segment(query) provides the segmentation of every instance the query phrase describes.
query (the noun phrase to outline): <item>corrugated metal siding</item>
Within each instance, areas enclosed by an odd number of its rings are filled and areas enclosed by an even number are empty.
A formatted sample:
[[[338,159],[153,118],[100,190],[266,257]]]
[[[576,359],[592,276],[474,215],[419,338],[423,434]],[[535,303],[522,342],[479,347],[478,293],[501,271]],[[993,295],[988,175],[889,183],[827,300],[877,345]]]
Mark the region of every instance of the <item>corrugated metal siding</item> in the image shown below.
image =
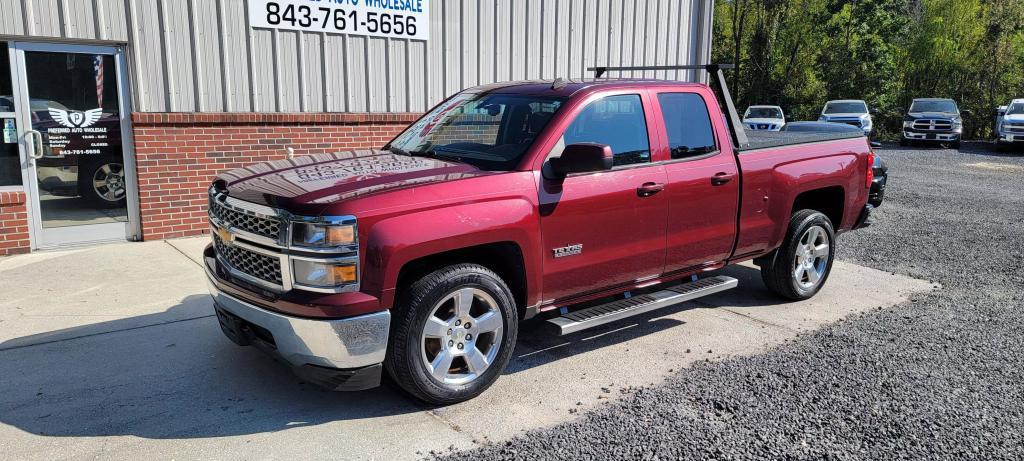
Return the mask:
[[[556,77],[587,78],[586,67],[598,65],[658,65],[695,63],[708,57],[709,38],[701,35],[702,16],[713,7],[711,0],[431,0],[430,42],[248,28],[246,0],[0,0],[0,35],[128,42],[135,109],[150,112],[180,111],[221,112],[421,112],[461,88],[498,81]],[[622,76],[693,80],[695,73],[686,71],[630,72]]]

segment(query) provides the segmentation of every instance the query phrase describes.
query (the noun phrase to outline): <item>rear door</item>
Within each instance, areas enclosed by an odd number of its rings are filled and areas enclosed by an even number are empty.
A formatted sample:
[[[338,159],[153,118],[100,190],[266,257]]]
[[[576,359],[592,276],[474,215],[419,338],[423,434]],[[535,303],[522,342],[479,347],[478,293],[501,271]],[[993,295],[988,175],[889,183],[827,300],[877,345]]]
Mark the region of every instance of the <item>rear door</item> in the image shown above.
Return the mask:
[[[740,184],[739,171],[727,129],[721,116],[711,117],[708,107],[717,107],[713,94],[700,88],[685,92],[674,89],[655,93],[654,101],[657,106],[657,114],[664,122],[664,137],[659,145],[665,146],[665,170],[668,182],[664,195],[668,208],[666,272],[682,271],[719,265],[731,255],[736,237]]]
[[[652,158],[652,135],[659,130],[647,116],[653,110],[645,92],[597,96],[573,109],[562,135],[551,149],[550,157],[559,155],[566,145],[583,142],[593,142],[610,145],[616,158],[613,170],[571,175],[562,179],[540,178],[539,196],[542,235],[544,243],[544,300],[555,301],[617,285],[658,277],[664,269],[666,220],[666,198],[664,193],[649,193],[650,186],[663,187],[667,180],[664,167]],[[648,191],[637,190],[646,184]]]

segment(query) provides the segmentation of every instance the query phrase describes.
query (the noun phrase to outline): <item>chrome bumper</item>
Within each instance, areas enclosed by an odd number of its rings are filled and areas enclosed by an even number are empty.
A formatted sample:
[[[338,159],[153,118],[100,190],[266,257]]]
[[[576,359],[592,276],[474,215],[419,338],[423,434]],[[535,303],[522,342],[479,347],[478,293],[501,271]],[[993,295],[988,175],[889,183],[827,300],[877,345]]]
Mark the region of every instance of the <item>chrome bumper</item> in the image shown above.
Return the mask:
[[[353,369],[379,364],[384,360],[387,345],[390,321],[390,311],[383,311],[350,318],[331,320],[318,320],[287,316],[266,310],[220,291],[207,272],[210,293],[217,307],[226,311],[243,320],[268,331],[272,337],[274,349],[284,360],[297,367],[309,365],[339,369]]]
[[[908,131],[904,130],[903,135],[904,139],[911,140],[947,141],[955,141],[960,139],[962,133],[956,132],[930,133]]]

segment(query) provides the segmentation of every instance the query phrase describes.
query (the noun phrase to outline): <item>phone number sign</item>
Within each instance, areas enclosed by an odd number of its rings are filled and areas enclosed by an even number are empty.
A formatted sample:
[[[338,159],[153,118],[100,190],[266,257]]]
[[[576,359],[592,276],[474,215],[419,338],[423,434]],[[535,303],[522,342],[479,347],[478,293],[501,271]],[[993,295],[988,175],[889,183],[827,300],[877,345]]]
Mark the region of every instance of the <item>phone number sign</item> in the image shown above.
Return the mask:
[[[252,27],[317,32],[424,40],[429,38],[429,0],[249,0],[248,5],[249,22]]]

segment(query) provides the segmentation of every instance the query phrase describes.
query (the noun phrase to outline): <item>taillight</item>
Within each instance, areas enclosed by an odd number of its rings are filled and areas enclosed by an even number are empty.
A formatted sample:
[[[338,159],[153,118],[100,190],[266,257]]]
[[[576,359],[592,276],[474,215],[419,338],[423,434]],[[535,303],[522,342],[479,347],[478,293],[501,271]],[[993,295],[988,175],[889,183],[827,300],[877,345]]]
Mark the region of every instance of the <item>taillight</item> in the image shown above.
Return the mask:
[[[875,157],[875,153],[869,149],[869,155],[867,160],[866,187],[870,189],[874,178],[873,175],[873,168]]]

